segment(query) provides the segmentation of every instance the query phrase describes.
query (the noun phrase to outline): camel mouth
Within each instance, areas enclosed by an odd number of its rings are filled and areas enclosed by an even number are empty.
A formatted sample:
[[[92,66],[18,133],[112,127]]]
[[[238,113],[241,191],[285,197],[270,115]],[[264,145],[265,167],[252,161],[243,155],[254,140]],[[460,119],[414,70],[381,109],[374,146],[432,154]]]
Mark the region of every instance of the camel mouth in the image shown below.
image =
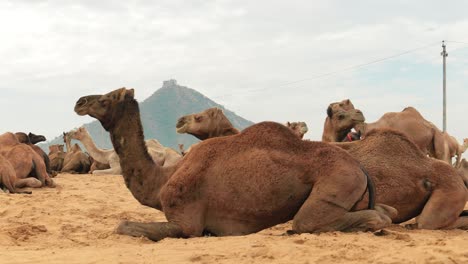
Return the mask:
[[[176,132],[180,134],[184,134],[187,130],[187,125],[184,123],[180,125],[179,126],[179,122],[176,127]]]
[[[86,111],[86,109],[78,106],[77,107],[76,105],[74,110],[78,115],[83,116],[87,114]]]

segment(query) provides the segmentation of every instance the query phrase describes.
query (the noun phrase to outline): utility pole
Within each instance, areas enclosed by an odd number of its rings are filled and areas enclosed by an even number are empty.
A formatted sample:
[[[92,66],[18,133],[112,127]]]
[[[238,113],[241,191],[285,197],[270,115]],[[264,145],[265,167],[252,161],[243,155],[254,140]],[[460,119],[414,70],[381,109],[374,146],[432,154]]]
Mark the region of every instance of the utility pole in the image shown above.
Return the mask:
[[[448,53],[446,51],[446,46],[444,41],[442,41],[442,46],[443,50],[441,53],[441,54],[443,57],[443,130],[445,133],[446,129],[446,58],[448,55]]]

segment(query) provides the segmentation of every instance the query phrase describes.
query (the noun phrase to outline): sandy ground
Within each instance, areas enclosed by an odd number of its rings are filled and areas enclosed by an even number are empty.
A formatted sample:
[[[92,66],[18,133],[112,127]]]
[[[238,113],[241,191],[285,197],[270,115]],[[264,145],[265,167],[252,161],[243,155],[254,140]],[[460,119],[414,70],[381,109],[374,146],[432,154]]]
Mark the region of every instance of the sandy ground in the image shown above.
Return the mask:
[[[32,195],[14,195],[0,193],[0,263],[198,263],[372,263],[468,263],[468,232],[460,230],[440,231],[416,230],[406,230],[403,226],[395,225],[378,234],[370,233],[349,233],[333,232],[316,235],[306,234],[287,236],[283,235],[290,227],[290,222],[248,236],[228,237],[206,237],[186,239],[167,239],[157,242],[114,234],[114,229],[122,219],[145,221],[165,221],[163,213],[139,204],[125,187],[122,176],[102,176],[61,174],[55,178],[59,187],[55,188],[34,189]]]

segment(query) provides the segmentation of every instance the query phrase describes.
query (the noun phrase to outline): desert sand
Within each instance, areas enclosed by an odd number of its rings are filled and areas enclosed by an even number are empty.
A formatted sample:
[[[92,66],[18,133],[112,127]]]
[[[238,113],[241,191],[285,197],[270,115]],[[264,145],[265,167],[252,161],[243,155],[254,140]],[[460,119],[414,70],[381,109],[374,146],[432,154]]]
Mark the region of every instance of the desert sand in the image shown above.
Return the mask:
[[[407,230],[401,225],[394,225],[379,232],[368,232],[350,233],[334,232],[318,234],[284,235],[292,224],[286,223],[252,235],[232,237],[205,237],[185,239],[165,239],[159,242],[153,242],[143,238],[136,238],[118,235],[113,231],[121,220],[150,221],[165,221],[164,214],[154,209],[140,205],[132,196],[125,186],[121,176],[105,176],[60,174],[55,178],[58,188],[33,189],[32,195],[24,195],[0,193],[0,263],[158,263],[336,263],[468,263],[468,231],[456,230]]]

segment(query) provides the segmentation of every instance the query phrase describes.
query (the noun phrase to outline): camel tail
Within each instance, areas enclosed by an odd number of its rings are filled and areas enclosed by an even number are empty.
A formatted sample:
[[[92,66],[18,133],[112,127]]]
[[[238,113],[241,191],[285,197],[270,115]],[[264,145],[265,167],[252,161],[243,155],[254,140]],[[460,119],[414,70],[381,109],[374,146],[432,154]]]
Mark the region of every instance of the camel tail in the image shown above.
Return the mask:
[[[369,193],[368,209],[372,209],[372,211],[375,207],[375,186],[371,178],[365,168],[361,166],[361,169],[366,176],[367,182],[367,189]]]

